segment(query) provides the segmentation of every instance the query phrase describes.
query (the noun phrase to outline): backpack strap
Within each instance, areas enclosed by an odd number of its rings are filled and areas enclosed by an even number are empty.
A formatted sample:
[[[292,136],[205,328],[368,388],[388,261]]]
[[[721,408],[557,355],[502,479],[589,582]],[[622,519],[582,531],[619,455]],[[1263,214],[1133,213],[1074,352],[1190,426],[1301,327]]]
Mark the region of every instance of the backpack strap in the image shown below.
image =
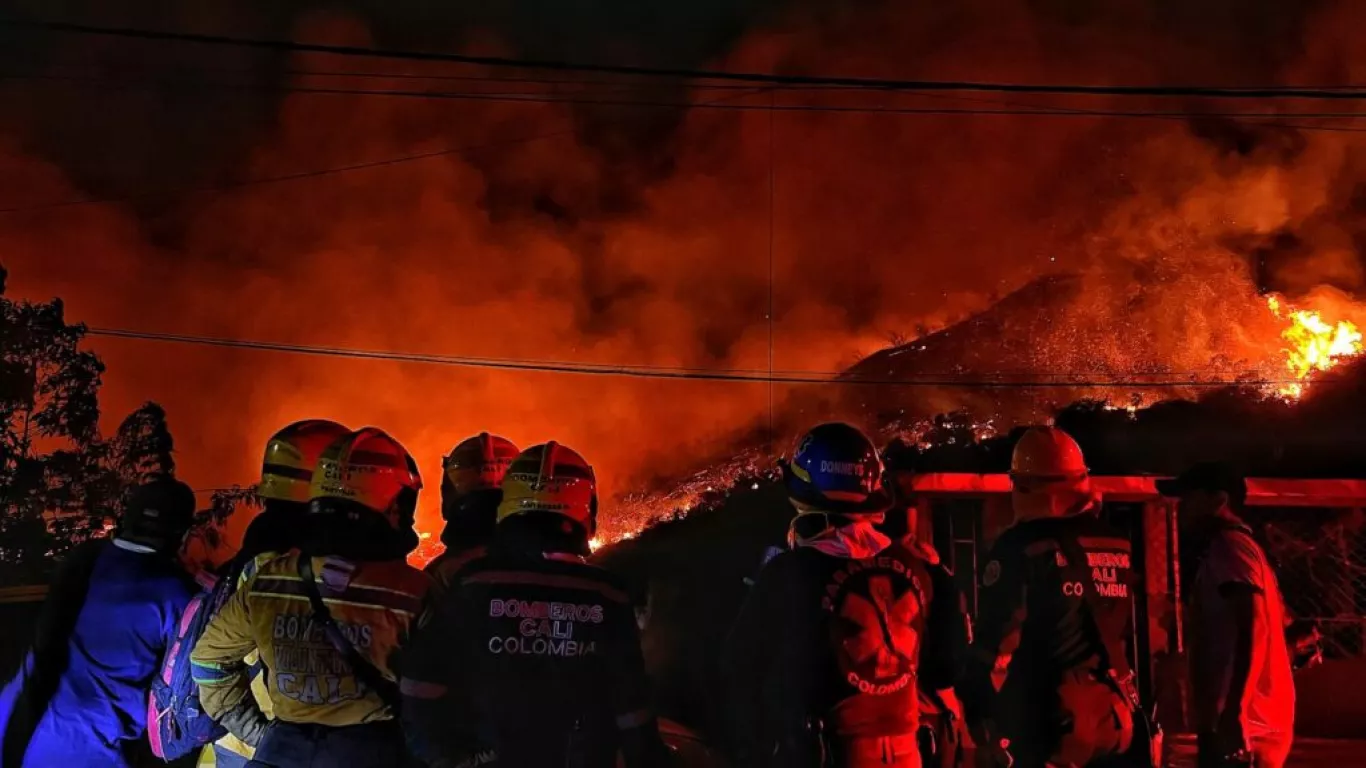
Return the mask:
[[[1136,671],[1132,670],[1122,677],[1113,664],[1096,616],[1095,599],[1089,589],[1083,589],[1079,613],[1098,653],[1098,659],[1101,665],[1098,676],[1099,681],[1117,695],[1125,708],[1129,710],[1135,730],[1134,741],[1142,751],[1143,764],[1156,768],[1161,765],[1163,736],[1161,727],[1156,718],[1155,706],[1151,711],[1144,706],[1136,682]],[[1059,544],[1065,557],[1074,562],[1085,562],[1085,551],[1076,540],[1059,537]]]
[[[345,636],[333,618],[322,597],[316,582],[310,556],[301,552],[298,556],[298,570],[313,611],[313,618],[323,629],[325,635],[331,644],[345,659],[359,680],[378,695],[381,700],[397,715],[401,699],[398,685],[385,677],[376,666],[363,656]]]

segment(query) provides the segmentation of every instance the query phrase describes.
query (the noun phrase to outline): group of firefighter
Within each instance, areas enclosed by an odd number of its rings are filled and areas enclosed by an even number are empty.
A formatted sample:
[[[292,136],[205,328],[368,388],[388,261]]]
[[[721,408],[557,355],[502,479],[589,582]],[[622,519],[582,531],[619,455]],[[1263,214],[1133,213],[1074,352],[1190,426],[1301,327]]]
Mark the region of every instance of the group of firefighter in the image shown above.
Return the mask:
[[[240,550],[217,576],[227,586],[188,657],[202,710],[228,732],[204,749],[199,765],[275,768],[494,765],[509,768],[648,768],[676,764],[653,713],[639,635],[638,600],[623,579],[588,561],[599,512],[595,473],[579,452],[552,441],[521,451],[506,439],[485,433],[459,443],[444,460],[440,486],[445,552],[420,571],[405,561],[420,543],[413,524],[422,483],[414,457],[384,431],[314,420],[291,424],[268,441],[258,492],[265,506],[247,528]],[[1071,438],[1054,427],[1030,428],[1016,444],[1011,471],[1015,523],[997,539],[982,571],[975,632],[953,575],[917,534],[913,507],[866,434],[847,424],[830,422],[805,433],[780,468],[794,511],[785,547],[766,559],[720,656],[716,704],[731,732],[720,735],[734,763],[741,766],[1017,765],[1022,767],[1157,766],[1156,731],[1137,694],[1131,662],[1134,583],[1129,538],[1105,524],[1081,452]],[[35,683],[43,659],[43,626],[22,671],[0,695],[5,768],[16,766],[130,765],[127,741],[145,738],[147,681],[193,590],[172,579],[170,561],[194,513],[193,495],[183,484],[167,478],[138,490],[111,543],[88,565],[60,670]],[[1258,753],[1244,712],[1209,723],[1205,764],[1280,767],[1285,757]],[[1220,490],[1199,472],[1177,480],[1170,492],[1212,494]],[[1225,692],[1220,713],[1245,699]]]

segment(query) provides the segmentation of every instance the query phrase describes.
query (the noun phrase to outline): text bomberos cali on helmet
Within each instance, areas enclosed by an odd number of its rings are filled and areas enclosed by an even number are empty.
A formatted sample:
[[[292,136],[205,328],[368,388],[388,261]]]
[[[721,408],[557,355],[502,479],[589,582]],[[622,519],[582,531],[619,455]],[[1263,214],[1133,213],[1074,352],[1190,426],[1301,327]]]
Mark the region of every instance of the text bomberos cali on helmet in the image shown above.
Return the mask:
[[[399,442],[380,429],[367,427],[340,438],[324,450],[312,479],[310,496],[316,510],[324,506],[328,499],[352,502],[381,515],[396,529],[413,526],[418,491],[422,488],[422,482],[414,459]]]
[[[309,419],[295,422],[279,430],[267,441],[260,483],[257,492],[261,498],[306,504],[310,498],[310,488],[314,471],[324,450],[337,440],[350,433],[349,429],[339,423],[322,419]]]

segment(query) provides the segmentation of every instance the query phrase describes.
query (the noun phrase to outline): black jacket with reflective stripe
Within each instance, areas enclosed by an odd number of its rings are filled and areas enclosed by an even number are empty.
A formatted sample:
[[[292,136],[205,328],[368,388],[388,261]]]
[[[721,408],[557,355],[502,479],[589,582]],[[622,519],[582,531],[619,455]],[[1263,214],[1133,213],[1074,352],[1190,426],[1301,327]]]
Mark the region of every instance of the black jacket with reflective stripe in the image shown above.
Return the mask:
[[[495,546],[487,556],[467,564],[455,577],[416,636],[405,670],[404,691],[414,706],[404,709],[414,748],[424,758],[468,756],[491,750],[497,753],[500,766],[574,766],[578,768],[609,768],[614,765],[622,731],[645,729],[657,740],[633,607],[624,584],[612,574],[572,557],[501,551]]]
[[[1129,539],[1090,511],[1076,515],[1020,522],[1003,532],[994,544],[982,575],[975,638],[961,691],[970,719],[1005,716],[995,704],[995,690],[1002,691],[1001,697],[1020,701],[1020,707],[1039,706],[1038,693],[1057,689],[1064,673],[1079,669],[1102,670],[1104,661],[1122,676],[1130,670],[1126,649],[1132,630],[1134,580]]]

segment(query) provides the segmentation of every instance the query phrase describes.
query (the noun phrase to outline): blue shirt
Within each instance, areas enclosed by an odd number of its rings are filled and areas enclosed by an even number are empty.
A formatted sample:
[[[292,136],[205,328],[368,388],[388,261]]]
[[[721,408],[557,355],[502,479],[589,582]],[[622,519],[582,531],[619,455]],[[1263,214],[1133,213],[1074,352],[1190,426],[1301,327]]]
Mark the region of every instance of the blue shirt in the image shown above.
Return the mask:
[[[158,672],[164,650],[175,639],[178,619],[196,590],[192,581],[173,561],[118,540],[97,554],[89,589],[67,645],[69,661],[25,751],[24,766],[129,766],[125,750],[129,743],[145,738],[150,682]],[[8,725],[15,700],[33,672],[34,657],[31,650],[17,675],[0,692],[0,721]],[[0,743],[8,735],[0,731]]]

